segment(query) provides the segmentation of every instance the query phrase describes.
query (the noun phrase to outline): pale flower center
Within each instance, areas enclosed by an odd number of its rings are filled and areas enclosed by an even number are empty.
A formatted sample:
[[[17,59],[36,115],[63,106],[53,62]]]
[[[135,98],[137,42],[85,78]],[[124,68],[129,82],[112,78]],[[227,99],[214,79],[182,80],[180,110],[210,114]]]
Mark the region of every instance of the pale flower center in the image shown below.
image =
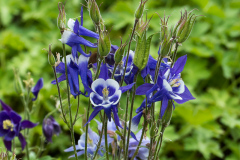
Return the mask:
[[[180,83],[177,82],[182,79],[180,78],[176,79],[174,79],[169,83],[171,86],[172,87],[176,87],[180,86]]]
[[[13,130],[13,128],[14,126],[10,120],[4,120],[3,123],[3,129],[7,130],[10,129],[11,129],[12,132]]]
[[[103,97],[106,101],[108,98],[109,92],[106,86],[102,91],[103,95]]]

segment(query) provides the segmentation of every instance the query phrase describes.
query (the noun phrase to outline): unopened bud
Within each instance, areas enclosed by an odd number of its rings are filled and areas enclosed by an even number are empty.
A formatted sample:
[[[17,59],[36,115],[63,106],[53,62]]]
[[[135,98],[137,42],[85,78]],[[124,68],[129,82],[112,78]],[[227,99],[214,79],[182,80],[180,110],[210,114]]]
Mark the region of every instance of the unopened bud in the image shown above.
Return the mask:
[[[101,17],[100,11],[98,6],[95,0],[88,0],[88,8],[90,17],[95,24],[95,25],[99,25],[99,22],[100,24],[102,18]]]
[[[101,31],[99,37],[98,46],[98,50],[99,54],[102,58],[108,55],[110,51],[111,47],[111,43],[109,33],[105,30],[103,31]]]
[[[14,70],[14,77],[15,77],[14,81],[14,85],[16,93],[20,95],[22,92],[23,94],[23,88],[22,81],[19,75],[17,70]]]
[[[167,127],[170,123],[172,115],[173,110],[172,101],[168,101],[168,104],[167,109],[166,109],[164,114],[162,118],[162,125],[163,127]]]
[[[117,140],[117,135],[114,131],[108,130],[107,133],[109,136],[110,137],[114,139],[116,142]]]
[[[135,19],[137,19],[137,20],[141,18],[142,17],[145,5],[145,3],[148,1],[146,0],[144,2],[141,0],[140,4],[135,12]]]
[[[127,44],[125,43],[126,44],[121,44],[120,46],[116,51],[114,55],[114,58],[115,64],[119,64],[122,60],[124,55],[125,48]]]
[[[48,61],[51,66],[55,66],[55,62],[56,63],[54,55],[52,53],[51,48],[51,44],[49,45],[48,56]]]
[[[65,6],[66,5],[61,2],[59,2],[58,5],[59,12],[57,20],[58,29],[59,27],[61,34],[63,32],[66,26],[66,18],[65,7],[64,9]]]
[[[173,40],[170,35],[168,36],[166,36],[163,41],[162,43],[161,41],[160,53],[162,56],[166,56],[170,54],[171,52],[172,47],[173,43],[174,38]]]

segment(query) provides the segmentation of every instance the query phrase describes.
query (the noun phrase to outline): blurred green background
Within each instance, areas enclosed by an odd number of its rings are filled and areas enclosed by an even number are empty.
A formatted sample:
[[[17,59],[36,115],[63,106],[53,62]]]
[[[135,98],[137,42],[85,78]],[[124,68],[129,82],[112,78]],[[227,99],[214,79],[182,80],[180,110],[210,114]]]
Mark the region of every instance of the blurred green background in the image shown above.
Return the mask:
[[[149,33],[157,33],[152,40],[151,55],[156,58],[159,42],[160,20],[156,12],[162,17],[170,15],[169,27],[175,24],[180,17],[180,11],[185,9],[189,11],[196,8],[195,14],[204,16],[198,18],[189,39],[179,48],[178,57],[187,54],[188,60],[184,69],[182,76],[186,84],[196,99],[181,105],[176,105],[172,120],[164,135],[164,144],[161,153],[161,160],[240,160],[240,105],[239,101],[240,93],[240,0],[149,0],[146,5],[146,11],[149,18],[153,15],[149,29]],[[42,135],[41,124],[45,115],[56,108],[57,88],[49,83],[54,79],[52,70],[47,61],[47,53],[43,49],[52,44],[53,53],[61,52],[60,33],[57,27],[58,5],[59,0],[0,0],[0,98],[23,116],[23,107],[19,95],[14,92],[14,68],[18,69],[23,80],[30,71],[35,82],[42,76],[44,80],[44,89],[40,92],[38,100],[33,105],[34,112],[31,116],[32,122],[41,122],[38,126],[31,130],[29,140],[31,144],[31,157],[38,150],[34,147],[40,144],[40,136]],[[107,28],[112,28],[111,37],[112,44],[119,45],[121,36],[125,41],[131,32],[134,21],[134,12],[140,0],[96,0],[101,5],[100,9]],[[69,132],[57,112],[53,115],[62,126],[63,131],[58,137],[54,136],[53,143],[47,144],[43,156],[47,155],[59,159],[65,159],[72,154],[62,152],[71,145]],[[79,18],[80,14],[81,2],[86,6],[86,1],[74,0],[68,0],[66,6],[67,18]],[[94,30],[92,22],[88,15],[87,10],[84,6],[84,27]],[[80,119],[75,126],[76,140],[80,137],[82,124]],[[80,114],[84,114],[84,109],[87,105],[87,99],[81,95]],[[135,102],[135,109],[141,104],[143,97],[139,96]],[[66,98],[65,82],[61,86],[63,98]],[[72,98],[72,107],[75,112],[77,101]],[[92,121],[91,126],[96,132],[96,124]],[[123,96],[121,108],[125,108],[124,104],[125,98]],[[70,53],[70,47],[67,47],[67,52]],[[2,141],[0,141],[0,147],[3,147]]]

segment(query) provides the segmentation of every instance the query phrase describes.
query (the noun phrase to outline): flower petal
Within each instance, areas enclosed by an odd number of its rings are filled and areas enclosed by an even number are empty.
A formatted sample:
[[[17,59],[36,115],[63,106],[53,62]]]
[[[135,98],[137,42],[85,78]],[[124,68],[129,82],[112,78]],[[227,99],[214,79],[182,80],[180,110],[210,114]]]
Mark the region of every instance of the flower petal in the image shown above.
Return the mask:
[[[183,70],[187,60],[187,55],[186,55],[179,57],[175,63],[174,64],[173,69],[172,67],[172,72],[171,73],[177,74],[182,72],[182,70]]]
[[[100,96],[96,93],[92,92],[90,95],[90,99],[91,103],[95,106],[101,106],[99,105],[103,104],[104,100],[103,102],[103,97]]]
[[[176,82],[181,84],[177,87],[173,87],[173,92],[178,94],[182,94],[185,90],[185,86],[183,80],[178,80],[180,81]]]
[[[131,130],[135,132],[136,131],[138,130],[138,126],[140,121],[143,114],[143,112],[139,112],[137,115],[132,118]]]
[[[11,107],[10,107],[6,104],[0,99],[0,102],[2,106],[3,110],[8,111],[6,112],[10,112],[12,110]]]
[[[16,132],[13,130],[14,131],[10,131],[5,135],[4,140],[9,141],[10,141],[16,136]]]
[[[120,89],[122,92],[123,93],[131,89],[135,83],[135,82],[131,84],[128,84],[130,85],[120,87]]]
[[[32,128],[38,125],[38,123],[34,123],[28,120],[23,120],[21,123],[21,130],[24,130],[26,128]]]
[[[122,94],[121,90],[120,90],[116,91],[116,92],[113,96],[109,97],[109,101],[112,102],[113,105],[116,105],[119,101],[121,97],[121,92]]]
[[[31,92],[34,94],[35,98],[32,98],[32,101],[35,101],[37,99],[39,91],[42,89],[43,85],[43,78],[40,78],[36,84],[32,89]]]
[[[161,118],[162,118],[168,105],[168,101],[167,97],[164,97],[162,101],[161,112]]]
[[[100,70],[99,78],[101,78],[105,80],[109,79],[108,78],[108,69],[106,65],[107,64],[102,64]]]
[[[151,89],[154,85],[155,84],[145,83],[144,84],[139,86],[136,90],[136,95],[145,95],[147,91]]]
[[[21,145],[23,151],[27,143],[24,137],[20,132],[18,136],[20,143],[21,141]]]
[[[185,89],[184,93],[178,95],[182,97],[182,100],[178,99],[175,99],[175,100],[178,104],[182,104],[190,100],[191,100],[195,99],[190,92],[186,86],[185,85]]]
[[[88,120],[88,121],[84,126],[88,123],[90,123],[91,120],[104,108],[102,107],[95,107],[94,111],[93,111]]]
[[[12,146],[12,142],[10,141],[3,140],[4,142],[4,144],[8,151],[11,151]]]
[[[13,111],[10,112],[10,117],[14,124],[16,124],[20,123],[21,119],[22,119],[20,115]]]
[[[105,80],[101,78],[99,78],[93,82],[91,86],[92,90],[98,94],[98,95],[103,96],[103,93],[102,92],[105,87],[107,87],[107,84]]]
[[[119,90],[119,86],[118,82],[112,79],[107,79],[106,81],[106,85],[108,86],[106,86],[109,92],[109,95],[107,96],[112,96],[115,92]]]

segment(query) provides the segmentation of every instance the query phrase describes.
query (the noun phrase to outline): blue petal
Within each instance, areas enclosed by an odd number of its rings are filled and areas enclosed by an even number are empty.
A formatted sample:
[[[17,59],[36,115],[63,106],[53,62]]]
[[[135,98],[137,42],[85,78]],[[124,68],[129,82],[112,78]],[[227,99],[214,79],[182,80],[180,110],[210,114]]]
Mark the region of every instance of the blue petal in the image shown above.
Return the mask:
[[[99,35],[96,33],[87,29],[82,26],[79,27],[80,33],[80,35],[91,37],[97,39],[99,39]]]
[[[99,106],[99,105],[103,104],[104,100],[103,102],[103,97],[102,97],[96,93],[92,92],[90,95],[90,99],[91,103],[95,106]]]
[[[32,128],[38,125],[38,123],[34,123],[28,120],[23,120],[21,123],[21,130],[24,130],[26,128]]]
[[[77,151],[77,156],[80,156],[84,154],[86,152],[83,150],[78,152]],[[75,157],[75,155],[72,155],[67,158],[70,158]]]
[[[109,92],[109,95],[107,96],[112,96],[115,92],[119,90],[119,86],[118,82],[112,79],[107,79],[106,82],[106,86]]]
[[[143,85],[139,86],[136,90],[136,95],[146,95],[147,91],[149,91],[154,85],[155,84],[145,83]]]
[[[10,120],[9,112],[8,112],[4,110],[5,111],[1,111],[0,114],[0,124],[2,124],[4,120],[8,120],[6,119]]]
[[[10,112],[10,117],[14,124],[16,124],[20,123],[21,119],[22,119],[20,115],[13,111]]]
[[[8,151],[11,151],[12,146],[12,142],[10,141],[3,140],[4,142],[4,144]]]
[[[102,64],[100,70],[99,78],[101,78],[105,80],[109,79],[108,78],[108,69],[106,65],[107,64]]]
[[[162,101],[161,112],[161,118],[162,118],[164,114],[166,109],[167,109],[168,104],[168,100],[165,96]]]
[[[185,89],[184,93],[178,95],[182,98],[182,100],[176,99],[175,100],[178,104],[182,104],[190,100],[191,100],[195,99],[190,92],[186,86],[185,85]]]
[[[35,101],[37,99],[39,91],[42,89],[43,85],[43,78],[40,78],[36,84],[32,89],[33,90],[31,90],[35,97],[36,98],[32,98],[32,101]]]
[[[80,12],[81,20],[81,26],[83,26],[83,6],[81,6],[81,14]]]
[[[100,78],[99,78],[93,82],[91,86],[92,90],[98,94],[98,95],[103,96],[103,93],[102,92],[105,87],[107,87],[106,81],[104,79]]]
[[[80,45],[77,45],[77,51],[79,52],[86,57],[90,57],[91,55],[91,51],[90,54],[86,54],[82,49]]]
[[[79,34],[79,23],[77,19],[76,20],[74,24],[73,32],[77,34],[78,36]]]
[[[120,123],[117,111],[117,104],[114,108],[113,106],[112,112],[113,110],[114,120],[116,125],[123,129],[123,128]]]
[[[63,74],[58,78],[58,83],[62,82],[62,81],[66,80],[66,76],[67,75]],[[50,83],[53,84],[55,85],[56,84],[56,80],[54,80]]]
[[[76,44],[72,45],[72,54],[73,58],[78,57],[78,52],[77,54],[79,44]]]
[[[155,102],[163,100],[163,98],[166,94],[166,91],[163,89],[155,93],[153,97],[150,99],[149,98],[149,103]]]
[[[104,107],[95,107],[94,111],[93,111],[88,120],[89,121],[84,125],[85,127],[87,123],[91,123],[90,122],[103,108]]]
[[[133,131],[138,129],[138,126],[140,121],[143,114],[143,112],[139,112],[137,115],[132,118],[132,127],[130,127],[135,129]]]
[[[74,150],[73,146],[70,147],[64,150],[64,152],[69,152],[74,151]],[[76,150],[80,150],[79,146],[77,145],[75,145],[76,149]]]
[[[104,111],[106,115],[107,116],[109,121],[111,121],[111,113],[112,107],[109,107],[105,108],[104,106]]]
[[[65,74],[65,64],[62,62],[61,61],[58,65],[57,67],[56,65],[56,72],[59,73]]]
[[[177,73],[181,73],[186,63],[187,59],[187,55],[185,55],[179,58],[178,59],[175,63],[172,69],[172,73],[179,74]]]
[[[27,143],[24,137],[20,132],[18,136],[20,143],[21,141],[21,145],[23,151]]]
[[[68,69],[68,80],[70,88],[71,93],[76,99],[76,96],[80,94],[79,85],[78,73],[78,69],[73,67],[74,66],[69,66]],[[71,62],[72,64],[72,61]]]
[[[16,132],[13,130],[14,131],[10,131],[5,135],[4,140],[9,141],[10,141],[16,136]]]
[[[122,92],[123,93],[131,89],[135,83],[135,82],[126,86],[120,87],[120,89]]]
[[[6,112],[10,112],[12,110],[11,107],[10,107],[6,104],[0,99],[0,102],[2,106],[3,110],[8,111]]]

